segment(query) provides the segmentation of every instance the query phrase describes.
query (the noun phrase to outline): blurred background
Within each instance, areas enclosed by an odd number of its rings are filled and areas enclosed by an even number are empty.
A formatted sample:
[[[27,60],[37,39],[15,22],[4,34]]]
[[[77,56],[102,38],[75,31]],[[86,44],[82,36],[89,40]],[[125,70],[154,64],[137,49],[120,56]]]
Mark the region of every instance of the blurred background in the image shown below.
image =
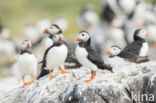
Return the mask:
[[[32,46],[33,54],[35,54],[39,61],[41,61],[44,53],[45,49],[42,45],[44,38],[42,34],[43,29],[50,25],[55,23],[59,25],[63,31],[63,34],[66,41],[73,46],[72,42],[74,38],[80,30],[87,30],[91,35],[92,39],[91,44],[94,49],[102,56],[105,49],[115,44],[124,49],[125,45],[133,41],[133,33],[137,25],[142,25],[150,34],[148,41],[150,46],[149,57],[152,59],[156,59],[155,51],[156,45],[156,0],[0,0],[0,93],[4,93],[10,90],[18,85],[17,81],[16,72],[16,58],[20,50],[20,45],[22,41],[26,39],[31,40]],[[11,88],[9,89],[3,89],[6,88]],[[9,86],[12,85],[12,87]]]

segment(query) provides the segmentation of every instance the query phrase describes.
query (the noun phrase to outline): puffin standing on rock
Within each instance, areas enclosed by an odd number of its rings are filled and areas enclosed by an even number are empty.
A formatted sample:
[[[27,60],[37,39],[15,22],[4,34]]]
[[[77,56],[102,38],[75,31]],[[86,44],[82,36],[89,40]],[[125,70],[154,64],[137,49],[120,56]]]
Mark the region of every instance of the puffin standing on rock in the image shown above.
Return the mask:
[[[21,50],[20,54],[17,59],[17,64],[19,71],[21,77],[23,81],[23,87],[28,84],[28,82],[27,84],[24,80],[25,75],[29,75],[32,76],[32,79],[29,83],[30,84],[34,82],[36,78],[37,70],[37,63],[38,63],[36,58],[31,52],[31,42],[27,40],[26,40],[22,42],[21,46]]]
[[[53,35],[49,35],[49,38],[53,41],[53,45],[50,46],[46,51],[43,58],[43,64],[47,70],[49,70],[50,75],[50,79],[52,79],[57,75],[53,75],[51,74],[52,70],[52,69],[57,68],[59,68],[60,69],[62,74],[67,73],[71,73],[62,69],[61,65],[64,64],[65,59],[66,60],[68,53],[68,49],[65,43],[64,42],[62,34],[55,34]]]
[[[90,45],[91,38],[90,37],[89,33],[86,31],[81,31],[74,40],[74,43],[78,43],[77,48],[76,46],[75,54],[79,62],[84,66],[92,70],[92,74],[89,80],[85,80],[86,83],[87,81],[87,83],[91,81],[95,78],[96,74],[96,70],[99,68],[102,69],[106,69],[112,72],[112,67],[110,65],[106,65],[99,55],[94,51]]]

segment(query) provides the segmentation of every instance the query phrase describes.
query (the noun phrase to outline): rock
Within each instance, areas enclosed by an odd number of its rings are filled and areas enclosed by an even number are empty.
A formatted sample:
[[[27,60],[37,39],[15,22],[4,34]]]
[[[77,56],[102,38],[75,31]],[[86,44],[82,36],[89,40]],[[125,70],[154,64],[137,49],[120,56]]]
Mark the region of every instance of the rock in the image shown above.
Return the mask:
[[[0,103],[140,103],[156,103],[156,62],[152,61],[154,62],[150,62],[141,64],[137,64],[133,63],[130,65],[123,65],[117,66],[113,68],[114,73],[110,73],[109,71],[103,70],[98,70],[95,78],[92,82],[88,83],[83,82],[84,80],[89,79],[90,75],[91,75],[90,70],[84,67],[82,67],[78,69],[74,69],[70,70],[72,72],[68,74],[61,74],[59,73],[54,79],[50,80],[48,75],[40,79],[35,81],[34,83],[23,88],[21,87],[15,89],[7,93],[0,97]]]
[[[1,78],[0,79],[0,96],[3,95],[8,92],[12,90],[13,89],[17,88],[18,86],[18,82],[16,78],[12,76],[11,77]]]

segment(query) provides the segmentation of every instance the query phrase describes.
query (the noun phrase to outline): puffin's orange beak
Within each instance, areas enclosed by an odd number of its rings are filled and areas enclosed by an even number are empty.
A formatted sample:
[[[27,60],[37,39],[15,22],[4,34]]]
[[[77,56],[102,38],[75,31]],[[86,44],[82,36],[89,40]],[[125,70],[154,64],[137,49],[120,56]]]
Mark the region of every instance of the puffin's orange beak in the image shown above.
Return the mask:
[[[44,41],[42,45],[43,45],[44,48],[45,46],[45,42]]]
[[[31,47],[30,43],[27,43],[27,45],[29,48],[30,50]]]
[[[63,41],[63,38],[60,34],[59,36],[59,40],[62,41]]]
[[[149,37],[150,33],[148,32],[146,32],[146,37]]]
[[[44,29],[42,33],[43,34],[47,34],[47,29]]]
[[[75,37],[73,42],[76,44],[77,42],[77,36]]]
[[[109,50],[110,49],[106,49],[104,53],[105,56],[110,56],[108,54]]]

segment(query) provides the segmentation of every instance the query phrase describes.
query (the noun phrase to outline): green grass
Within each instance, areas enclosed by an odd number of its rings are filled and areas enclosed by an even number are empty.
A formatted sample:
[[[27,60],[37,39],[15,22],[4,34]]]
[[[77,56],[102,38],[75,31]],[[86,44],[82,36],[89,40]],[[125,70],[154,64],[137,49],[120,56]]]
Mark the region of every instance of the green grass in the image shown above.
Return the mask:
[[[69,28],[65,33],[67,37],[70,37],[70,35],[77,35],[74,33],[77,33],[80,29],[77,24],[76,21],[76,19],[79,14],[82,7],[86,4],[92,4],[95,8],[96,11],[99,11],[100,7],[100,1],[98,0],[0,0],[0,21],[3,25],[7,27],[11,30],[12,36],[20,36],[22,32],[24,25],[27,20],[31,20],[35,24],[36,21],[39,20],[40,16],[43,12],[45,12],[47,13],[50,20],[54,20],[58,14],[62,13],[65,15],[69,22]]]
[[[58,14],[63,13],[67,18],[70,24],[68,29],[65,33],[66,36],[71,38],[71,35],[75,35],[80,29],[77,24],[76,21],[76,19],[79,14],[82,7],[86,4],[92,4],[97,12],[99,12],[101,8],[100,1],[102,0],[0,0],[0,21],[2,24],[10,29],[12,33],[12,36],[20,36],[22,32],[24,25],[27,20],[31,20],[35,24],[36,21],[39,20],[41,13],[46,12],[48,15],[50,20],[54,20]],[[148,0],[149,2],[153,2],[155,0]]]

